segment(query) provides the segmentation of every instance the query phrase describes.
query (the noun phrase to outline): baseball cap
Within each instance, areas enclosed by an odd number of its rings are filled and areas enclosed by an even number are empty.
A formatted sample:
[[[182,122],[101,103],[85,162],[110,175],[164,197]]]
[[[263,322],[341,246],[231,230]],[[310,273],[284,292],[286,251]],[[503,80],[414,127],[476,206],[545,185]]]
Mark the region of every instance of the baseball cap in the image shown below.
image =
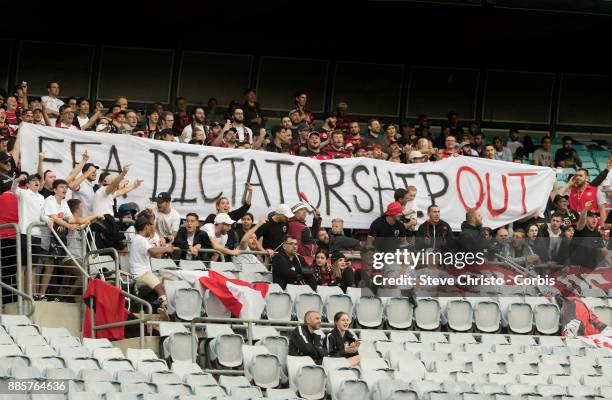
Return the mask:
[[[302,202],[297,202],[299,203],[295,203],[291,208],[291,212],[295,213],[297,211],[301,209],[305,209],[307,208],[306,204]]]
[[[387,209],[385,213],[385,215],[393,216],[402,214],[403,210],[401,203],[397,202],[392,202],[388,204]]]
[[[313,131],[309,133],[309,137],[313,135],[315,135],[321,137],[321,134],[320,133],[316,131]]]
[[[471,146],[471,143],[469,141],[465,141],[466,142],[462,142],[460,145],[461,149],[462,148],[465,146]]]
[[[599,217],[599,212],[595,211],[589,211],[591,210],[587,211],[587,217]]]
[[[169,134],[173,136],[174,136],[174,132],[173,130],[169,128],[166,128],[160,131],[160,135],[165,136],[163,135]]]
[[[563,199],[568,200],[569,198],[569,196],[567,195],[556,195],[553,200],[554,205]]]
[[[171,202],[172,199],[169,193],[167,192],[162,192],[157,195],[156,199],[155,199],[157,203],[167,202]]]
[[[213,122],[210,126],[211,129],[217,127],[223,127],[223,125],[219,122]]]
[[[137,211],[136,210],[131,203],[125,203],[121,205],[120,205],[118,209],[118,213],[120,217],[121,216],[129,214],[133,211]]]
[[[95,169],[99,169],[99,166],[96,165],[92,163],[87,163],[83,166],[82,171],[82,173],[85,173],[89,168],[93,166]]]
[[[423,158],[424,156],[420,151],[416,150],[411,152],[410,153],[409,158],[410,160],[419,158]]]
[[[29,182],[34,179],[42,180],[41,179],[41,178],[39,174],[31,174],[33,175],[29,175],[26,179],[27,182]]]
[[[300,131],[306,129],[310,129],[310,127],[306,122],[302,122],[298,124],[297,129]]]
[[[279,204],[276,208],[275,212],[278,214],[283,215],[288,218],[292,218],[294,215],[290,207],[286,204]]]
[[[231,219],[227,213],[221,213],[217,214],[214,220],[214,224],[228,224],[230,225],[234,223],[235,221]]]

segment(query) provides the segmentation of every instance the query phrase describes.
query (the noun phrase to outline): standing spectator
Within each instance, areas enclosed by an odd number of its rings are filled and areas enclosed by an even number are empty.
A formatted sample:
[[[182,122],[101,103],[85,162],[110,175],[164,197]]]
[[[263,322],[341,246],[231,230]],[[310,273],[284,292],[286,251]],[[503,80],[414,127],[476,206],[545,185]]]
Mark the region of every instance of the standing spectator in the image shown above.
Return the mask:
[[[227,256],[237,256],[241,254],[240,249],[231,249],[227,247],[228,238],[228,234],[235,222],[227,213],[220,213],[215,216],[213,223],[204,224],[201,228],[203,232],[202,237],[202,249],[212,249]],[[214,254],[208,258],[212,261],[217,261],[219,257],[219,254]]]
[[[86,98],[82,97],[77,100],[77,114],[73,122],[73,124],[81,130],[86,131],[93,130],[90,128],[94,127],[98,119],[102,116],[103,106],[101,102],[96,102],[95,114],[89,116],[90,106],[89,102]]]
[[[556,195],[553,201],[553,210],[555,214],[560,216],[563,220],[562,225],[564,227],[568,227],[576,224],[579,218],[579,214],[575,211],[569,208],[569,195]]]
[[[138,217],[135,223],[135,229],[136,233],[130,242],[129,255],[129,259],[130,273],[135,276],[136,282],[146,285],[156,293],[158,297],[158,303],[162,312],[166,312],[167,308],[167,299],[165,290],[161,280],[152,272],[150,261],[151,256],[159,258],[167,254],[172,254],[174,250],[171,244],[163,247],[153,247],[150,243],[148,239],[154,235],[155,229],[152,219],[154,217],[145,214]]]
[[[80,200],[84,208],[84,216],[88,216],[94,214],[93,209],[93,201],[96,188],[95,187],[95,182],[97,178],[97,170],[100,168],[92,163],[87,163],[89,157],[86,152],[83,155],[83,160],[85,163],[82,168],[82,175],[70,183],[70,188],[73,194],[73,198]]]
[[[205,112],[204,108],[200,106],[196,106],[193,110],[191,118],[191,123],[184,127],[181,136],[181,142],[185,143],[189,143],[193,137],[194,132],[198,129],[203,131],[207,137],[209,128],[206,125],[206,119]]]
[[[244,112],[242,107],[237,107],[233,110],[232,117],[232,127],[236,129],[237,136],[238,142],[253,143],[253,131],[249,127],[245,125],[245,119]]]
[[[312,271],[302,256],[297,252],[298,246],[298,240],[291,235],[288,235],[282,246],[282,250],[272,257],[272,266],[273,282],[279,285],[285,291],[287,284],[302,285],[308,284],[310,286],[316,288]]]
[[[540,262],[546,262],[549,260],[549,256],[548,247],[545,238],[539,236],[540,230],[536,223],[533,223],[528,226],[527,233],[527,244],[538,257]]]
[[[128,101],[127,97],[123,96],[116,97],[115,104],[119,106],[120,110],[127,111],[128,107]]]
[[[147,111],[146,115],[146,119],[144,127],[143,126],[144,137],[151,139],[158,139],[159,133],[161,131],[160,118],[160,114],[158,110],[155,109]]]
[[[323,148],[323,151],[328,154],[331,158],[335,159],[340,158],[351,158],[353,155],[351,150],[353,146],[349,141],[345,147],[344,136],[341,130],[334,130],[331,134],[331,140],[329,144]]]
[[[447,113],[448,125],[446,125],[450,128],[450,132],[449,133],[453,135],[457,138],[461,139],[463,135],[463,127],[460,125],[459,120],[459,116],[457,112],[453,111],[449,111],[448,115]]]
[[[239,220],[244,217],[250,208],[252,203],[253,188],[251,184],[247,183],[245,188],[246,196],[243,204],[238,208],[230,211],[230,203],[228,197],[221,197],[215,202],[216,213],[208,215],[204,222],[207,223],[212,223],[216,215],[220,213],[227,213],[231,219]]]
[[[139,187],[142,182],[141,180],[136,180],[133,184],[120,189],[121,184],[128,172],[130,165],[129,164],[123,166],[121,173],[115,176],[110,175],[110,173],[105,172],[100,175],[99,182],[101,187],[96,191],[93,197],[93,214],[108,215],[114,216],[113,206],[115,198],[126,194]]]
[[[307,94],[304,92],[296,92],[294,104],[301,115],[304,122],[310,125],[314,124],[315,117],[314,113],[305,108],[306,106],[308,98]]]
[[[511,242],[510,255],[510,260],[514,262],[523,266],[527,267],[531,266],[539,260],[539,258],[525,242],[525,237],[526,235],[523,229],[519,228],[519,229],[514,230]]]
[[[237,131],[235,127],[230,127],[226,129],[224,127],[221,134],[215,137],[210,146],[214,146],[232,149],[238,148]],[[226,127],[228,126],[226,123]]]
[[[460,144],[461,155],[471,157],[479,157],[479,155],[477,151],[473,149],[472,150],[472,145],[470,141],[465,141]]]
[[[507,258],[510,257],[510,241],[509,234],[507,229],[502,227],[496,230],[495,237],[494,249],[495,253]]]
[[[473,135],[474,144],[473,149],[482,157],[484,157],[485,147],[484,134],[480,132],[477,133]]]
[[[307,207],[303,202],[298,202],[291,207],[291,211],[294,215],[288,222],[288,234],[295,237],[298,243],[298,254],[304,256],[313,257],[317,247],[314,233],[318,232],[322,221],[321,215],[317,209],[313,209],[313,220],[312,227],[308,227],[305,222],[307,214]]]
[[[525,150],[522,143],[520,139],[519,132],[517,129],[512,128],[509,132],[509,139],[506,146],[510,149],[513,158],[519,159],[517,158],[523,158],[525,154]]]
[[[548,252],[551,260],[556,262],[563,265],[565,260],[568,255],[564,254],[563,247],[563,233],[562,228],[563,220],[561,216],[555,213],[551,216],[550,223],[547,224],[548,238]]]
[[[244,117],[245,125],[250,128],[254,132],[258,132],[260,128],[264,126],[265,124],[262,113],[260,104],[257,102],[256,91],[254,88],[247,88],[243,94],[245,97],[245,101],[243,105]]]
[[[289,206],[285,204],[280,204],[276,207],[275,211],[269,214],[266,223],[259,228],[256,232],[256,234],[262,247],[271,255],[280,247],[285,240],[288,229],[288,219],[292,218],[294,215]]]
[[[48,95],[41,98],[42,103],[46,106],[47,112],[51,118],[51,123],[54,127],[56,119],[60,114],[59,110],[62,105],[64,105],[64,102],[58,98],[60,91],[60,87],[59,83],[54,81],[49,81],[47,87]]]
[[[242,240],[243,237],[246,232],[246,231],[250,230],[254,223],[254,217],[252,213],[248,212],[240,219],[240,223],[235,225],[234,229],[236,233],[237,237],[239,241]],[[266,222],[264,218],[264,223]]]
[[[293,109],[288,112],[288,116],[293,126],[297,126],[301,124],[301,123],[305,123],[308,127],[310,130],[310,125],[305,121],[304,120],[303,116],[298,109]]]
[[[283,126],[276,126],[272,128],[272,133],[274,140],[268,144],[264,149],[269,152],[284,153],[291,150],[291,141],[292,137],[291,130]]]
[[[173,131],[178,135],[181,135],[184,128],[191,123],[191,119],[188,113],[187,108],[187,99],[182,96],[176,98],[175,102],[175,106],[174,123],[172,127]]]
[[[304,122],[302,122],[297,125],[298,136],[296,140],[295,138],[292,143],[293,149],[293,153],[296,155],[300,155],[307,150],[309,137],[311,130],[308,124]]]
[[[56,120],[55,127],[60,128],[77,131],[80,131],[80,128],[72,124],[75,118],[75,113],[69,105],[62,105],[59,110],[59,119]]]
[[[369,227],[366,245],[369,249],[373,248],[376,252],[394,252],[401,247],[406,246],[406,231],[404,225],[400,222],[400,218],[403,212],[402,205],[398,202],[392,202],[387,205],[386,211],[384,215],[374,220]]]
[[[10,189],[14,179],[18,177],[20,170],[18,166],[20,163],[20,149],[21,135],[18,135],[13,148],[9,153],[5,150],[0,151],[0,194]],[[7,143],[0,138],[0,142]]]
[[[430,249],[443,252],[452,250],[455,246],[453,233],[449,224],[441,219],[440,208],[438,205],[433,204],[428,207],[427,211],[428,219],[418,227],[416,242],[415,246],[417,250]]]
[[[484,253],[484,257],[488,258],[492,257],[494,250],[492,246],[485,237],[482,227],[482,217],[480,211],[477,209],[469,209],[466,213],[466,219],[462,226],[462,230],[459,234],[456,243],[459,251],[475,253]]]
[[[586,207],[586,203],[590,203],[590,211],[596,212],[601,210],[605,214],[604,204],[598,204],[598,192],[596,187],[592,186],[588,183],[588,171],[584,169],[578,169],[575,175],[571,177],[565,187],[561,190],[560,194],[565,194],[569,192],[569,208],[579,213]]]
[[[266,223],[265,219],[262,218],[258,220],[256,224],[251,223],[251,225],[241,237],[239,238],[238,249],[242,251],[265,251],[261,246],[255,233],[260,227]],[[247,272],[249,264],[262,264],[259,256],[252,254],[243,254],[245,253],[232,257],[232,262],[241,266],[241,270]]]
[[[298,135],[298,133],[297,126],[294,126],[289,116],[285,116],[281,118],[281,125],[291,133],[291,137],[293,141],[293,139],[297,139]]]
[[[8,95],[6,101],[6,122],[9,128],[15,132],[19,127],[19,120],[18,116],[19,114],[17,97],[14,95]]]
[[[587,201],[584,208],[580,211],[580,218],[576,226],[575,232],[570,247],[570,255],[572,263],[589,268],[594,268],[598,266],[601,261],[607,258],[607,250],[605,247],[605,243],[600,231],[597,228],[598,220],[598,216],[597,212],[591,211],[592,201]]]
[[[165,243],[173,243],[179,230],[181,219],[180,214],[174,209],[171,206],[172,199],[169,193],[165,192],[161,192],[156,196],[157,211],[155,212],[156,224],[156,229],[160,236],[160,237],[164,238]]]
[[[174,114],[168,111],[166,111],[162,113],[161,118],[161,127],[160,125],[161,130],[166,129],[168,129],[173,130],[174,122],[175,124],[175,119]]]
[[[483,158],[491,160],[495,160],[496,158],[496,150],[493,144],[487,144],[484,149],[484,153]]]
[[[565,136],[562,140],[562,148],[558,149],[555,154],[555,166],[565,168],[574,168],[582,166],[582,162],[576,151],[572,148],[573,140],[570,136]]]
[[[544,136],[541,140],[541,145],[533,154],[533,165],[537,165],[542,166],[549,167],[553,168],[555,163],[550,149],[552,145],[552,140],[550,136]]]
[[[366,134],[362,138],[362,144],[366,145],[383,144],[385,137],[381,133],[381,125],[377,119],[370,119],[368,122],[368,130]]]
[[[331,113],[326,113],[324,116],[324,123],[318,131],[323,141],[329,140],[332,133],[336,128],[337,114],[333,112]]]
[[[381,150],[386,154],[389,159],[392,153],[392,146],[397,143],[397,130],[395,125],[391,123],[384,125],[385,134],[381,146]]]
[[[438,152],[438,159],[440,160],[445,159],[451,157],[455,157],[460,155],[460,151],[457,147],[457,138],[453,135],[448,135],[445,139],[444,145],[445,147],[444,149]]]
[[[199,252],[202,246],[202,242],[201,235],[203,234],[199,227],[199,218],[197,214],[193,213],[187,213],[185,220],[185,226],[179,228],[173,244],[177,247],[182,250],[180,255],[181,259],[190,260],[200,260],[201,258]]]
[[[223,113],[218,110],[218,100],[213,97],[208,99],[206,109],[205,107],[206,123],[209,126],[216,122],[222,123],[223,119]]]
[[[493,146],[495,150],[495,155],[494,159],[503,161],[512,162],[513,160],[512,153],[509,148],[504,145],[500,137],[496,136],[493,140]],[[486,153],[486,148],[485,151]]]
[[[337,106],[337,111],[336,128],[341,130],[346,136],[353,122],[351,118],[348,115],[348,104],[345,102],[340,102]]]
[[[312,131],[309,135],[308,142],[308,146],[306,151],[302,155],[306,157],[319,159],[320,160],[326,160],[331,158],[325,151],[321,149],[321,140],[320,135],[317,131]]]

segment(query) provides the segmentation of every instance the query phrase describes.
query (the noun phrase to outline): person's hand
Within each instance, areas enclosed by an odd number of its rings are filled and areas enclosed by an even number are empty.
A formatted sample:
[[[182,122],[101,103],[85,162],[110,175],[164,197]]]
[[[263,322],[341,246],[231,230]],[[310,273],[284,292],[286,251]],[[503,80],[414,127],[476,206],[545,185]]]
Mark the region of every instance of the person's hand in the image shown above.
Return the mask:
[[[40,152],[39,155],[39,160],[41,161],[45,159],[45,155],[44,151],[42,152]]]
[[[102,220],[104,219],[104,215],[102,214],[97,214],[96,216],[95,214],[95,219]]]
[[[270,256],[274,256],[275,254],[274,250],[272,249],[265,249],[265,250],[268,254]]]
[[[197,256],[198,254],[198,250],[193,247],[194,246],[189,246],[189,251],[192,255]]]
[[[134,182],[134,186],[135,190],[136,188],[140,187],[143,182],[143,180],[139,179],[138,179]]]
[[[79,225],[75,223],[71,223],[70,225],[69,223],[69,228],[67,228],[71,231],[75,231],[79,229]]]
[[[102,111],[104,108],[103,104],[101,102],[97,101],[95,107],[96,112],[102,112]]]
[[[132,164],[127,164],[122,167],[122,173],[125,175],[129,172],[130,166]]]
[[[585,206],[584,209],[586,210],[590,210],[592,203],[592,201],[588,200],[590,201],[585,202]]]
[[[123,189],[124,188],[129,184],[129,180],[128,179],[124,179],[119,183],[118,187],[119,189]]]
[[[87,163],[89,161],[90,157],[88,153],[87,149],[85,149],[82,155],[82,162]]]
[[[539,256],[535,254],[531,254],[526,256],[526,261],[531,263],[535,263],[535,262],[539,261]]]
[[[321,215],[318,209],[316,207],[313,211],[313,218],[316,219],[321,219]]]
[[[241,254],[241,250],[239,249],[235,249],[232,254],[234,256],[239,256]]]
[[[165,250],[167,254],[172,254],[174,251],[173,245],[169,244],[164,247],[166,247]]]
[[[166,239],[164,237],[160,236],[160,245],[164,246],[166,243]]]
[[[253,185],[252,187],[251,183],[247,183],[246,187],[246,191],[250,193],[254,192],[253,191]]]

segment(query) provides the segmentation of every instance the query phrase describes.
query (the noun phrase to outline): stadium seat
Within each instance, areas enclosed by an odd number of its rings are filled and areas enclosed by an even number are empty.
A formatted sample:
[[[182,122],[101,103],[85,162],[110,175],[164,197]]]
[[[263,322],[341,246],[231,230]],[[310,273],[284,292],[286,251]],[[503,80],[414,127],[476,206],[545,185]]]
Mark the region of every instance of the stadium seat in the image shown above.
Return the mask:
[[[210,348],[212,349],[210,356],[211,361],[216,361],[222,366],[229,368],[234,368],[239,366],[243,363],[241,347],[244,345],[244,340],[241,335],[233,334],[224,334],[216,337],[212,340]]]
[[[205,265],[202,261],[198,260],[180,260],[179,263],[179,268],[185,270],[206,270],[206,266]]]
[[[221,273],[222,272],[239,272],[240,268],[235,264],[231,262],[216,262],[214,261],[210,263],[210,269],[217,272]]]
[[[359,325],[365,328],[375,328],[381,326],[383,321],[383,315],[384,309],[382,301],[379,297],[371,296],[361,296],[355,306],[355,315]]]
[[[297,396],[296,392],[290,389],[268,389],[266,392],[266,397],[270,400],[288,400],[295,399],[298,397]]]
[[[469,330],[472,328],[473,320],[473,312],[471,303],[465,299],[461,298],[449,298],[444,311],[447,319],[449,328],[454,331],[464,332]]]
[[[363,341],[373,341],[371,342],[380,341],[386,341],[389,339],[388,338],[384,332],[380,330],[374,329],[362,329],[359,334],[359,338]]]
[[[287,364],[287,360],[289,341],[287,337],[283,336],[269,336],[262,338],[260,344],[264,346],[269,350],[271,354],[276,355],[283,368],[284,371],[286,371]]]
[[[409,298],[403,297],[393,297],[388,299],[385,309],[385,314],[388,325],[393,329],[408,329],[412,326],[413,314],[413,306],[411,303]]]
[[[134,365],[137,365],[138,361],[145,360],[157,360],[157,355],[150,349],[142,349],[128,348],[126,356]]]
[[[311,292],[306,293],[299,293],[295,295],[294,306],[294,312],[299,322],[304,322],[304,317],[307,311],[317,311],[322,314],[323,312],[323,302],[321,298],[317,293]]]
[[[414,400],[418,400],[416,393],[410,388],[410,383],[399,380],[385,379],[383,380],[379,380],[370,390],[372,400],[407,399]]]
[[[474,322],[475,326],[478,331],[487,333],[498,332],[501,326],[501,311],[498,303],[492,299],[480,298],[476,298],[475,305],[473,302]]]
[[[134,367],[130,360],[126,358],[113,358],[107,359],[102,361],[101,364],[102,368],[114,376],[121,371],[127,371],[129,372],[134,371]]]
[[[150,379],[151,375],[156,372],[164,371],[168,371],[167,365],[165,361],[161,359],[141,359],[135,363],[137,370],[141,372]]]
[[[204,299],[205,311],[207,316],[213,318],[227,318],[231,317],[231,313],[215,295],[208,290],[206,290],[204,295]]]
[[[308,400],[317,400],[323,398],[326,392],[326,381],[327,377],[324,368],[319,366],[314,365],[313,360],[309,357],[297,357],[287,356],[287,365],[290,388],[298,393],[302,397]]]
[[[440,325],[440,316],[441,312],[440,305],[437,300],[433,298],[422,297],[416,299],[416,306],[414,310],[415,323],[419,329],[428,330],[438,329]]]
[[[390,340],[393,342],[399,343],[412,342],[418,342],[418,339],[414,333],[402,331],[392,330],[390,333]]]
[[[123,353],[120,349],[115,347],[108,348],[104,348],[95,348],[93,351],[93,357],[97,359],[100,362],[107,359],[116,358],[122,358],[124,357]]]
[[[343,294],[333,294],[328,296],[325,301],[324,299],[323,312],[329,322],[333,322],[335,315],[339,312],[343,312],[349,315],[349,317],[353,315],[353,303],[351,297],[347,295]]]
[[[196,349],[197,347],[195,341],[198,339],[192,338],[191,333],[183,332],[177,332],[170,334],[163,344],[164,351],[164,355],[172,359],[173,363],[180,362],[190,362],[192,359],[192,348]]]
[[[236,386],[232,388],[230,394],[232,399],[239,400],[244,400],[255,399],[264,397],[260,388],[255,386]]]
[[[202,297],[198,289],[191,288],[179,288],[176,292],[174,298],[175,303],[174,307],[176,316],[182,320],[190,321],[192,319],[200,317],[202,312]]]
[[[266,305],[265,312],[268,320],[277,321],[290,321],[292,316],[293,304],[291,297],[288,293],[280,292],[268,292],[265,299]]]
[[[280,382],[281,372],[281,365],[277,356],[273,355],[266,347],[261,345],[254,346],[242,345],[242,351],[245,368],[245,376],[256,385],[263,388],[273,388],[278,386]]]
[[[156,258],[152,257],[151,259],[150,257],[150,262],[152,271],[157,271],[165,269],[178,269],[178,267],[175,262],[171,259],[163,258]]]

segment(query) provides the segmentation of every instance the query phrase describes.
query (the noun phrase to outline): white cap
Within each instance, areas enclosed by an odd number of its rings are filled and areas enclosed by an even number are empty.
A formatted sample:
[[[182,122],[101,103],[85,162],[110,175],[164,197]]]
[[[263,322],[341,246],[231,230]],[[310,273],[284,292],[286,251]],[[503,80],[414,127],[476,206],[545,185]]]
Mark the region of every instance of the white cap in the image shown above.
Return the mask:
[[[214,224],[227,224],[232,225],[235,221],[231,219],[227,213],[220,213],[218,214],[217,214],[214,220]]]
[[[292,218],[294,215],[290,207],[286,204],[279,204],[276,208],[275,212],[278,214],[286,216],[288,218]]]
[[[299,210],[303,208],[305,209],[307,208],[306,204],[302,202],[298,202],[291,207],[291,211],[294,213]]]
[[[420,151],[416,150],[415,150],[411,152],[410,151],[409,159],[423,158],[424,156]]]

